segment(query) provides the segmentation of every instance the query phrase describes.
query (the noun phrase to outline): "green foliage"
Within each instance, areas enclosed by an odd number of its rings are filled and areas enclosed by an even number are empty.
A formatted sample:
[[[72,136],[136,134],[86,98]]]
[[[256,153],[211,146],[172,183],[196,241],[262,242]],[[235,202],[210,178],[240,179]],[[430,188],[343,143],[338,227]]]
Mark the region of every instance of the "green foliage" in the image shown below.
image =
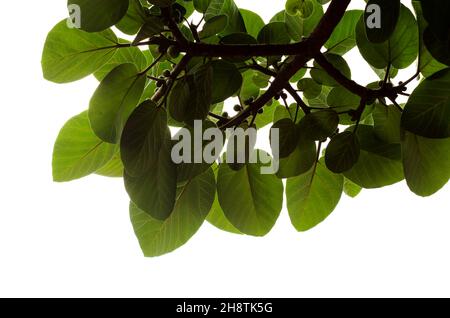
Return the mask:
[[[450,21],[450,2],[438,0],[412,0],[415,15],[399,1],[371,0],[356,10],[347,10],[348,0],[287,0],[285,10],[276,13],[270,21],[264,21],[257,13],[239,8],[233,0],[68,0],[71,23],[61,21],[48,34],[42,54],[43,78],[56,83],[68,83],[93,75],[100,81],[87,110],[69,120],[58,135],[54,148],[52,168],[54,180],[60,182],[75,180],[92,174],[123,179],[131,201],[130,208],[131,221],[144,255],[151,257],[166,254],[185,244],[199,229],[205,220],[217,228],[230,233],[263,236],[273,228],[282,210],[284,193],[292,225],[299,231],[309,230],[325,220],[336,207],[343,193],[354,198],[364,189],[384,187],[405,180],[412,192],[420,196],[430,196],[444,187],[450,178]],[[271,127],[270,137],[279,136],[278,144],[271,142],[272,156],[255,148],[255,142],[248,134],[242,143],[250,147],[242,149],[231,141],[230,132],[258,130]],[[345,54],[355,49],[375,72],[367,75],[368,85],[355,82],[351,74],[356,72]],[[373,4],[381,8],[380,27],[375,29],[368,24],[374,17]],[[418,72],[405,78],[403,70],[416,62]],[[180,146],[186,132],[201,139],[188,140],[186,149]],[[80,29],[75,28],[77,16],[74,4],[81,9]],[[217,159],[237,158],[242,155],[244,162],[231,163]],[[120,40],[113,31],[113,26],[128,36]],[[181,156],[190,158],[185,162],[174,162],[176,152]],[[324,16],[324,4],[331,10]],[[412,86],[416,78],[420,80],[417,87]],[[212,161],[203,157],[210,152]],[[407,98],[405,103],[398,98],[403,95]],[[173,127],[184,128],[176,133]],[[287,179],[285,191],[282,179]],[[222,156],[227,141],[226,153]]]

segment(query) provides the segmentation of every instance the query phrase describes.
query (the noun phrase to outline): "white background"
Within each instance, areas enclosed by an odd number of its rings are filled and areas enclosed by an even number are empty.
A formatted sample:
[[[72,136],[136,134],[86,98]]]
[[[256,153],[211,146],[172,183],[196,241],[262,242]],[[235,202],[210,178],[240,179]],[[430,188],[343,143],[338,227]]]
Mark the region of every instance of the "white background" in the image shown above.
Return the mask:
[[[4,1],[0,18],[0,29],[2,33],[0,57],[1,104],[0,133],[2,145],[0,160],[0,296],[134,296],[157,297],[278,297],[353,296],[450,296],[450,203],[448,187],[433,197],[424,199],[414,196],[403,183],[379,190],[365,191],[355,200],[344,198],[334,213],[322,224],[308,233],[296,233],[290,224],[285,210],[272,232],[266,238],[255,238],[224,233],[206,224],[188,244],[171,254],[159,258],[145,259],[142,255],[128,218],[128,200],[121,181],[92,177],[66,184],[54,184],[51,179],[51,156],[53,144],[60,128],[68,118],[86,109],[97,82],[92,78],[66,85],[53,84],[42,80],[40,65],[41,51],[47,32],[66,15],[65,0],[55,1]],[[284,5],[284,0],[240,0],[238,4],[258,12],[267,20]],[[370,69],[356,58],[351,57],[353,77],[364,84],[375,79]],[[405,71],[404,79],[413,73]],[[355,4],[361,8],[362,0]]]

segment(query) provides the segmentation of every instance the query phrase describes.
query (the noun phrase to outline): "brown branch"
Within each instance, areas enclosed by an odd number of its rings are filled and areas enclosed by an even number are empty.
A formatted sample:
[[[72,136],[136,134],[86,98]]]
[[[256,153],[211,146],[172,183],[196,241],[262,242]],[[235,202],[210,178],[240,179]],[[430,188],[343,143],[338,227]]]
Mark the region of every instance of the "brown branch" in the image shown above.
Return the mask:
[[[310,59],[320,52],[321,49],[331,35],[333,31],[342,18],[351,0],[333,0],[330,4],[327,11],[310,37],[301,42],[300,42],[302,49],[294,53],[295,57],[293,61],[283,67],[267,91],[262,95],[253,103],[243,111],[233,118],[221,128],[233,127],[237,125],[250,115],[256,112],[272,99],[276,94],[285,88],[290,78],[296,74],[298,70],[304,66]]]

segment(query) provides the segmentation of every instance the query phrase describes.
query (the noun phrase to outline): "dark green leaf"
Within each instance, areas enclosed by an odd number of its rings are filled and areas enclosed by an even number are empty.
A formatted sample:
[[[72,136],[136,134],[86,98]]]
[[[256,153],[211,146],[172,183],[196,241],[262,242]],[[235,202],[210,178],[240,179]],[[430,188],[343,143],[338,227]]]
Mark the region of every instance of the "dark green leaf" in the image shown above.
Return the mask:
[[[80,28],[85,31],[90,32],[99,32],[105,30],[119,22],[125,15],[128,9],[129,4],[129,0],[68,0],[69,12],[74,4],[79,7],[80,17],[75,17],[80,19]],[[73,11],[68,13],[73,14]]]
[[[227,62],[223,60],[216,60],[211,62],[212,72],[213,73],[212,80],[212,104],[220,103],[224,101],[238,92],[241,87],[243,82],[243,78],[241,74],[234,64]]]
[[[98,137],[107,142],[114,143],[119,142],[123,127],[129,116],[137,105],[143,92],[146,82],[146,78],[145,74],[140,74],[135,65],[131,64],[122,64],[117,67],[104,78],[95,92],[90,102],[89,113],[89,118],[92,128]]]
[[[382,43],[388,40],[394,31],[398,22],[400,13],[400,0],[368,0],[364,17],[367,37],[373,43]]]
[[[410,10],[403,5],[401,5],[399,20],[394,31],[388,40],[382,43],[378,44],[370,42],[366,35],[364,19],[362,17],[356,28],[356,39],[359,50],[364,59],[377,69],[384,69],[390,64],[399,69],[406,68],[416,60],[418,52],[419,42],[417,23],[414,16]]]
[[[170,140],[170,131],[167,125],[167,116],[164,108],[159,108],[151,101],[146,101],[134,110],[125,125],[122,136],[120,145],[121,149],[121,156],[125,169],[130,176],[139,176],[143,174],[159,160],[159,152],[163,144]]]
[[[448,182],[450,175],[450,138],[442,139],[429,139],[415,135],[412,133],[405,131],[402,137],[402,146],[403,164],[406,181],[410,189],[419,196],[430,196],[438,191]]]
[[[450,137],[450,69],[445,69],[426,79],[416,88],[406,104],[402,117],[401,123],[403,128],[420,136],[430,138],[445,138]]]
[[[213,17],[206,22],[203,27],[202,31],[198,32],[201,39],[205,39],[215,35],[221,32],[227,27],[228,23],[228,17],[225,15],[219,15]]]
[[[243,233],[256,236],[263,236],[271,230],[275,223],[278,217],[282,207],[283,195],[283,188],[282,181],[271,174],[261,174],[262,163],[258,161],[258,163],[253,163],[247,164],[239,171],[232,170],[227,164],[220,164],[217,183],[218,197],[221,206],[227,218],[237,229]]]
[[[314,68],[310,72],[312,78],[318,83],[323,85],[335,87],[335,86],[339,86],[339,83],[324,70],[314,61]],[[325,54],[325,58],[337,69],[344,75],[348,78],[351,78],[351,71],[345,59],[338,55],[329,53]]]
[[[278,130],[278,140],[274,140],[277,144],[279,154],[279,158],[285,158],[289,156],[296,148],[298,143],[299,136],[297,126],[291,119],[285,118],[287,119],[282,119],[274,123],[271,129],[271,136],[273,137],[274,128]]]
[[[349,131],[346,131],[333,137],[330,142],[326,150],[325,160],[327,168],[331,171],[335,173],[342,173],[351,169],[357,162],[359,158],[360,154],[360,148],[358,138],[354,133]]]
[[[394,184],[404,179],[403,169],[401,159],[401,153],[400,144],[389,144],[384,142],[377,137],[372,126],[360,125],[357,130],[357,134],[361,150],[359,159],[355,166],[350,170],[344,173],[345,177],[363,188],[378,188]],[[354,126],[348,129],[354,129]]]
[[[313,140],[321,141],[331,136],[337,129],[339,122],[339,116],[335,111],[331,110],[321,110],[306,115],[299,123],[299,134],[304,137]]]
[[[212,102],[212,90],[213,70],[210,64],[206,64],[194,69],[181,79],[177,81],[170,94],[168,102],[170,114],[173,118],[179,122],[183,122],[190,124],[195,120],[202,120],[206,118],[210,109]]]

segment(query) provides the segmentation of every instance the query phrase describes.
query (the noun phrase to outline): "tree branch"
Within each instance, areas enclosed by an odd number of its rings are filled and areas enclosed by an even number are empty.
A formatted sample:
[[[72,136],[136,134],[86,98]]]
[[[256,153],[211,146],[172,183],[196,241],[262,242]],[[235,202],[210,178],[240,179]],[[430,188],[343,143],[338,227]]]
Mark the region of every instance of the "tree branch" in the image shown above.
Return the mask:
[[[320,52],[321,49],[331,35],[333,31],[344,15],[347,8],[351,0],[333,0],[330,4],[327,11],[316,28],[313,32],[310,37],[301,42],[300,41],[302,49],[294,53],[295,57],[294,60],[283,67],[267,91],[262,95],[253,103],[243,111],[233,118],[221,128],[226,128],[236,126],[251,114],[255,113],[273,98],[277,93],[285,88],[290,78],[296,74],[298,70],[304,66],[310,59]]]

